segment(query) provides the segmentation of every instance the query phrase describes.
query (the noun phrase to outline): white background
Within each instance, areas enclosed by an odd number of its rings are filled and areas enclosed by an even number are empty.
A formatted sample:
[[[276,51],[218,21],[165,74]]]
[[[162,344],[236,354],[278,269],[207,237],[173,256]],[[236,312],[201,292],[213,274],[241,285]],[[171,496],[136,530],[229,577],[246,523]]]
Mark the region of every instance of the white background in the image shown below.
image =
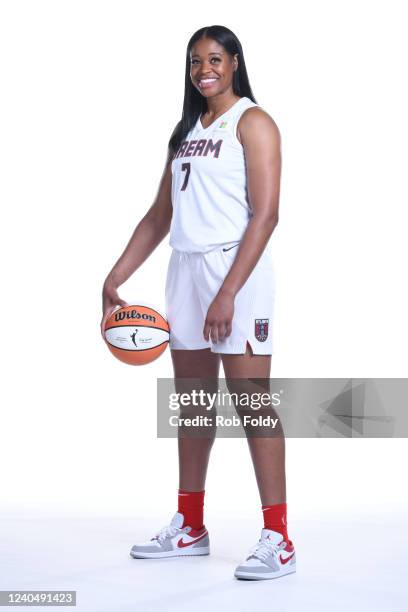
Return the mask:
[[[102,283],[154,198],[164,165],[168,138],[182,111],[185,51],[189,37],[203,25],[222,24],[233,30],[241,40],[252,89],[259,104],[275,119],[281,131],[283,159],[280,220],[271,240],[277,278],[275,354],[272,359],[272,377],[407,377],[407,205],[406,154],[408,141],[405,2],[328,1],[207,2],[203,5],[184,1],[152,3],[72,1],[2,2],[0,11],[1,153],[1,212],[3,395],[1,418],[1,503],[5,517],[57,516],[150,518],[149,528],[163,526],[175,511],[178,480],[176,441],[156,439],[156,378],[173,376],[169,350],[151,365],[131,368],[114,359],[99,337]],[[328,520],[335,515],[387,523],[388,517],[406,513],[405,465],[407,457],[406,440],[292,440],[287,440],[288,518],[293,539],[300,536],[299,520]],[[208,517],[227,522],[231,516],[251,521],[254,542],[261,526],[260,503],[245,440],[216,440],[206,486]],[[151,302],[164,311],[164,282],[170,250],[167,237],[142,267],[119,289],[123,299]]]

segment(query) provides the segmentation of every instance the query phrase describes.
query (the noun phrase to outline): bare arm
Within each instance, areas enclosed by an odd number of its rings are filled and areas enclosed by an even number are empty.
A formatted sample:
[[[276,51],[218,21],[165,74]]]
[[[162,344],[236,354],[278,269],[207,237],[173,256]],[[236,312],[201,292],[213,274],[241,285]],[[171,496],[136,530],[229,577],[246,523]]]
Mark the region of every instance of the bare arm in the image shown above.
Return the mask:
[[[267,113],[260,109],[255,109],[243,118],[240,134],[245,153],[247,165],[247,181],[249,198],[253,213],[241,242],[234,262],[222,286],[222,291],[230,293],[234,297],[246,281],[260,257],[278,221],[278,213],[280,189],[281,160],[280,135],[277,125]]]
[[[278,221],[281,165],[281,143],[279,130],[275,122],[266,112],[259,108],[253,108],[243,114],[239,122],[238,134],[242,143],[246,157],[248,194],[253,214],[249,222],[240,244],[236,257],[215,299],[209,308],[203,332],[204,337],[207,341],[210,335],[216,341],[223,339],[231,334],[235,296],[244,284],[258,261]]]
[[[171,192],[171,167],[170,163],[166,163],[160,182],[158,192],[154,202],[148,211],[136,227],[124,251],[108,275],[105,284],[113,286],[117,288],[122,284],[137,270],[169,232],[172,215]]]
[[[171,188],[172,181],[170,152],[168,152],[166,162],[156,197],[152,205],[135,229],[124,251],[109,273],[103,285],[103,316],[101,324],[102,336],[105,322],[116,305],[127,305],[124,301],[120,299],[117,293],[118,287],[126,281],[144,262],[169,232],[172,215]]]

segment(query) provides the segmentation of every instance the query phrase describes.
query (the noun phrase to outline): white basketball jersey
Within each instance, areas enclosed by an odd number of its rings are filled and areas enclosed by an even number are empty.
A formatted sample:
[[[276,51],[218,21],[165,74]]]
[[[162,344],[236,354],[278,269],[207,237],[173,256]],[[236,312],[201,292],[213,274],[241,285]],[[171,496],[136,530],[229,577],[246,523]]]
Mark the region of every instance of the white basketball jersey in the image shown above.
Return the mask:
[[[222,245],[240,242],[252,213],[247,192],[245,159],[243,147],[237,138],[236,131],[237,124],[242,114],[246,109],[257,105],[247,97],[242,97],[227,111],[206,128],[203,128],[199,117],[195,125],[181,144],[172,161],[172,198],[173,214],[171,223],[169,244],[173,249],[189,253],[210,251]]]

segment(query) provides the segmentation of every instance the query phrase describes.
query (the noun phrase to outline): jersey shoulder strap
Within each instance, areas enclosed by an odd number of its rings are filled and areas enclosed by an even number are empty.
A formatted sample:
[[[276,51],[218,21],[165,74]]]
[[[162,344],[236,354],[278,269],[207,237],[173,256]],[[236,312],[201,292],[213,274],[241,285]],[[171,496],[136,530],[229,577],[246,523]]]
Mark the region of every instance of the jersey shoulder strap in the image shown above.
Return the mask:
[[[244,97],[238,103],[235,108],[233,107],[229,116],[227,120],[228,126],[228,130],[237,142],[241,144],[238,139],[236,130],[239,120],[244,112],[249,108],[259,106],[258,104],[253,102],[250,98]]]

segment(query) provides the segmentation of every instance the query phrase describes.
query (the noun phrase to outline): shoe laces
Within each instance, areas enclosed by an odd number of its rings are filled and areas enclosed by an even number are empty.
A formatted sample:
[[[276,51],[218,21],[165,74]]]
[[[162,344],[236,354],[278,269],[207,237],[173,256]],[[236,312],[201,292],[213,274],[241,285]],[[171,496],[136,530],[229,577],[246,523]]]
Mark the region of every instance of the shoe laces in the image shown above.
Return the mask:
[[[152,540],[157,539],[161,544],[166,538],[175,536],[177,533],[184,532],[184,529],[181,529],[172,525],[168,525],[159,530],[159,531],[152,539]]]
[[[266,539],[258,542],[255,546],[250,549],[249,557],[255,557],[261,560],[261,561],[265,561],[271,554],[276,558],[278,557],[279,551],[283,549],[286,545],[285,540],[278,544],[274,543],[270,539]]]

